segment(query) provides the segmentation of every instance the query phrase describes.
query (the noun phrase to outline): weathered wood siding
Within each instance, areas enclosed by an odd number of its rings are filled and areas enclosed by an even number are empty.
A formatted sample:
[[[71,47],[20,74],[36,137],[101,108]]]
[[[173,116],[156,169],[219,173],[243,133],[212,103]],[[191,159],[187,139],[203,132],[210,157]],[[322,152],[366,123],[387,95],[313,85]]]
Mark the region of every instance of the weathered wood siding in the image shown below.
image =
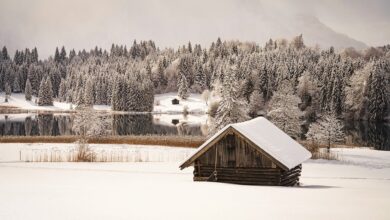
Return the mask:
[[[275,185],[292,186],[298,184],[301,171],[301,165],[298,166],[290,170],[286,171],[279,167],[268,158],[253,147],[247,141],[232,133],[230,133],[221,139],[195,161],[194,166],[194,181],[212,181],[241,184],[254,185]]]
[[[208,166],[215,166],[215,160],[217,157],[217,167],[245,167],[247,168],[251,167],[255,167],[272,168],[272,161],[265,156],[260,153],[252,147],[244,140],[233,134],[228,134],[218,142],[200,157],[198,159],[198,163]]]

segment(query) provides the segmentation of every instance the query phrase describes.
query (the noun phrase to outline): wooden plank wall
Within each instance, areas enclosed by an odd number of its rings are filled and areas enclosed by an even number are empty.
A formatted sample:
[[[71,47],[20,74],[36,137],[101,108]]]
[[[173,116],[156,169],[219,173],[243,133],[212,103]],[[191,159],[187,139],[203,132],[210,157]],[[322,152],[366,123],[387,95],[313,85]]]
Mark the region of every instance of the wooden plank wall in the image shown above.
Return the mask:
[[[196,160],[194,164],[194,181],[213,181],[251,185],[275,185],[292,186],[298,184],[301,171],[301,165],[298,166],[288,171],[285,171],[279,167],[275,166],[270,159],[263,155],[244,140],[233,134],[228,134]],[[216,167],[215,164],[215,160],[217,159]],[[218,175],[215,176],[215,170]]]
[[[217,167],[255,167],[272,168],[272,161],[257,151],[252,147],[244,140],[233,134],[227,135],[218,142],[201,156],[198,159],[198,163],[209,166],[215,166],[215,160],[217,157]]]

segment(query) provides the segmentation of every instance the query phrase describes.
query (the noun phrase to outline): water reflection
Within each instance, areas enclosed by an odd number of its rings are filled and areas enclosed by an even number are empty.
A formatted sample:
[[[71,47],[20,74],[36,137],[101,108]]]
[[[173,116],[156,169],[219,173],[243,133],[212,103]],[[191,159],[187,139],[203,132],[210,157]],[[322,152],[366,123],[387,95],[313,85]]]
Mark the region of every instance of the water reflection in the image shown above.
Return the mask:
[[[203,115],[198,116],[196,115],[163,115],[141,114],[112,114],[108,119],[112,122],[112,135],[189,135],[196,136],[207,135],[208,128],[207,121],[207,117]],[[63,115],[49,114],[11,114],[9,115],[0,115],[0,135],[29,136],[54,136],[75,135],[72,130],[74,115],[70,114]],[[371,146],[381,150],[390,150],[390,124],[382,123],[354,122],[349,122],[345,124],[345,132],[347,136],[346,140],[347,144],[352,144],[366,146]]]
[[[159,115],[145,114],[114,114],[109,116],[112,126],[112,135],[192,135],[194,136],[205,135],[205,132],[200,128],[205,126],[206,121],[205,116],[193,116],[185,118],[180,115],[169,115],[168,117]],[[75,135],[72,129],[73,125],[74,115],[72,114],[61,115],[45,114],[12,114],[8,115],[0,115],[0,135],[25,136],[56,136]]]

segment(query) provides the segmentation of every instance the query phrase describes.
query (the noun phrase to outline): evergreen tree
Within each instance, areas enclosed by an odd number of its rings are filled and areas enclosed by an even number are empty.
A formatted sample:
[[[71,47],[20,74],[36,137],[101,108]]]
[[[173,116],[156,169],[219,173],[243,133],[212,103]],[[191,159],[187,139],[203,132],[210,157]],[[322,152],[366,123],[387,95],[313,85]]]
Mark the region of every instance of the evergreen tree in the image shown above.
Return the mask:
[[[32,58],[33,59],[31,59],[33,63],[37,63],[39,60],[38,51],[36,47],[35,46],[33,50],[32,51],[32,55],[31,53]]]
[[[248,106],[239,98],[238,94],[238,86],[237,82],[234,78],[234,74],[235,68],[229,68],[225,76],[226,76],[222,87],[221,101],[220,101],[215,118],[214,124],[212,128],[212,133],[214,133],[226,126],[228,124],[241,122],[249,119],[248,114],[246,110]]]
[[[118,109],[117,102],[118,104],[119,94],[119,81],[117,80],[115,80],[114,85],[112,92],[111,99],[111,109],[114,110]]]
[[[194,52],[192,50],[192,47],[191,42],[188,42],[188,52],[190,53]]]
[[[61,49],[61,51],[59,55],[59,58],[61,62],[65,62],[67,57],[67,55],[64,45]]]
[[[263,109],[264,105],[264,100],[262,96],[258,90],[254,90],[251,95],[250,97],[249,106],[249,114],[252,118],[257,116],[259,111]]]
[[[163,60],[160,60],[158,64],[157,75],[158,87],[166,87],[167,85],[167,80],[164,73],[165,71],[164,63]]]
[[[194,67],[195,75],[194,86],[193,86],[198,92],[202,92],[206,87],[206,76],[201,63],[199,59],[195,64]]]
[[[95,100],[94,99],[94,84],[92,79],[90,77],[87,81],[84,93],[84,104],[87,106],[91,106],[93,105]]]
[[[53,95],[52,86],[51,82],[49,78],[45,78],[47,79],[42,79],[39,91],[38,98],[38,105],[43,106],[52,106],[53,104]]]
[[[10,58],[8,54],[7,48],[4,46],[2,49],[0,56],[0,60],[9,60]]]
[[[39,92],[41,78],[40,78],[42,73],[42,69],[39,67],[35,65],[30,65],[30,67],[28,69],[27,77],[30,81],[32,88],[32,94],[36,96],[38,95],[38,90]]]
[[[42,80],[39,87],[38,100],[38,105],[43,106],[47,101],[45,100],[46,96],[45,98],[46,86],[45,79],[42,79]]]
[[[181,99],[186,99],[188,98],[190,94],[189,93],[188,83],[186,78],[183,74],[180,78],[179,84],[178,95]]]
[[[293,39],[290,44],[292,47],[299,50],[305,47],[303,40],[303,38],[302,34],[298,36],[297,36],[294,38]]]
[[[302,114],[298,107],[300,100],[294,93],[293,88],[291,84],[288,80],[283,80],[279,86],[278,89],[272,97],[269,104],[269,110],[267,115],[274,124],[286,133],[292,137],[296,138],[300,135],[301,131],[301,124],[300,117]]]
[[[186,56],[181,57],[179,63],[178,68],[179,74],[178,72],[179,77],[184,76],[185,76],[189,87],[191,87],[193,83],[194,79],[193,73],[193,69],[192,58],[188,55],[184,55]]]
[[[25,89],[25,98],[27,101],[31,101],[32,97],[32,91],[31,84],[29,80],[30,79],[27,79]]]
[[[77,95],[76,97],[76,101],[77,109],[81,109],[85,108],[85,104],[84,97],[83,89],[79,89],[76,94]]]
[[[66,90],[66,86],[65,79],[61,79],[61,81],[58,92],[58,97],[60,101],[65,101],[66,99],[66,95],[67,91]]]
[[[74,49],[72,49],[69,54],[69,60],[71,61],[76,55],[76,53]]]
[[[57,46],[56,48],[54,57],[54,61],[57,63],[60,63],[61,61],[61,57]]]
[[[368,119],[372,121],[378,121],[382,120],[389,115],[389,97],[388,90],[389,92],[388,86],[390,85],[389,81],[389,77],[386,77],[386,74],[384,66],[386,64],[382,61],[378,61],[374,64],[368,79],[368,88],[367,92],[368,104],[367,102],[368,110]]]
[[[11,88],[9,84],[8,85],[8,81],[5,85],[5,102],[8,102],[8,99],[11,95]]]
[[[19,77],[17,76],[15,76],[13,84],[13,92],[16,93],[20,93],[21,91],[19,80]]]

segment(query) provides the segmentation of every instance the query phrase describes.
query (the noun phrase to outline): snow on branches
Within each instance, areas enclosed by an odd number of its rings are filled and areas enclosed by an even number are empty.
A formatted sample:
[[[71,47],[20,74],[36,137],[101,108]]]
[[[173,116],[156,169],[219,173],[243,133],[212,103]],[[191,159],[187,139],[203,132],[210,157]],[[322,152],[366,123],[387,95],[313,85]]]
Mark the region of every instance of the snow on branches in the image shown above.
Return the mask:
[[[329,153],[330,148],[333,144],[341,141],[344,140],[344,136],[343,127],[341,121],[337,119],[335,115],[333,114],[327,114],[320,118],[321,119],[316,122],[312,123],[309,127],[309,130],[306,135],[307,139],[313,143],[326,145]]]

